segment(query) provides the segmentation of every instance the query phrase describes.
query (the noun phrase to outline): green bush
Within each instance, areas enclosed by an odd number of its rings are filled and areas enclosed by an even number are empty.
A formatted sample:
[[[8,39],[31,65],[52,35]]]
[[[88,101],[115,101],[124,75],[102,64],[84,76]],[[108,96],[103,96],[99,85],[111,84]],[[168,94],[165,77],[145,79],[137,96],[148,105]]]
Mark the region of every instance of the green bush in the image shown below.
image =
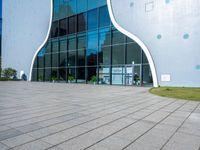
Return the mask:
[[[69,74],[68,79],[70,82],[71,82],[75,80],[74,76],[70,75]]]
[[[90,82],[95,83],[97,82],[97,77],[96,76],[92,76]]]
[[[4,68],[6,69],[2,70],[2,75],[4,79],[2,80],[6,79],[8,80],[11,79],[16,79],[17,71],[15,69],[9,68]]]

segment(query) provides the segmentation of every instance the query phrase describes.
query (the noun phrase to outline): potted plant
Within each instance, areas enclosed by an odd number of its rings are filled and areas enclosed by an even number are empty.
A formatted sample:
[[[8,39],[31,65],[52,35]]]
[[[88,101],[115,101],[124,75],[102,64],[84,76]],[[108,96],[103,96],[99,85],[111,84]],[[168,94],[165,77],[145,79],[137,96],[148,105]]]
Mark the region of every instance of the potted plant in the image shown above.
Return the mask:
[[[73,83],[71,82],[75,80],[75,79],[73,75],[69,75],[68,78],[69,83]]]
[[[90,82],[91,82],[95,85],[97,82],[97,77],[96,76],[92,76]]]
[[[57,80],[58,82],[58,78],[55,76],[54,75],[51,79],[53,82],[54,84]]]

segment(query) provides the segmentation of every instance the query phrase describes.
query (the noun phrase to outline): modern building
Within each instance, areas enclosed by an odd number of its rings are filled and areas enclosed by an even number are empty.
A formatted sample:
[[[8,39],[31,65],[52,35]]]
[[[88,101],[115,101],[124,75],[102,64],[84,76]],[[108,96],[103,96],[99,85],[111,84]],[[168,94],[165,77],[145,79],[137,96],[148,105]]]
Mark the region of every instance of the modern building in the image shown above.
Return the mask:
[[[1,53],[2,49],[1,45],[3,45],[1,43],[2,39],[1,41],[2,37],[2,0],[0,0],[0,78],[1,76],[1,72],[2,64],[1,66],[2,62],[1,60],[3,60],[1,58],[3,57],[1,56],[2,54],[1,55],[2,51]]]
[[[45,0],[41,1],[37,0],[30,1],[22,0],[6,0],[3,5],[3,67],[13,67],[19,72],[23,71],[31,81],[43,81],[48,82],[54,80],[62,82],[89,83],[120,85],[130,85],[143,86],[148,85],[200,87],[200,43],[198,39],[200,38],[200,31],[199,27],[200,21],[199,0],[175,0],[142,0],[138,1],[130,0],[61,0]]]

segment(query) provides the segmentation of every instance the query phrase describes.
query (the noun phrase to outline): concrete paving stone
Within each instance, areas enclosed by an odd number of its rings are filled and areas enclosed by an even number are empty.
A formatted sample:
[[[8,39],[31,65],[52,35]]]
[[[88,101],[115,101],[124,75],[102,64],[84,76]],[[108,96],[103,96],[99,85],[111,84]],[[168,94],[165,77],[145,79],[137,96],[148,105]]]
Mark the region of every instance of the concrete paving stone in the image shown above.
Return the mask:
[[[53,145],[60,144],[58,143],[63,142],[74,137],[79,135],[88,131],[87,129],[79,127],[75,127],[69,130],[66,130],[52,135],[42,138],[41,140],[51,144]]]
[[[19,131],[14,129],[9,129],[1,132],[0,133],[0,141],[13,137],[17,136],[23,133]]]
[[[174,149],[179,150],[199,150],[200,146],[200,137],[187,134],[183,133],[177,132],[164,147],[163,150],[170,150]]]
[[[155,112],[152,114],[144,118],[143,120],[148,121],[155,122],[156,123],[163,119],[168,115],[169,115],[169,112],[162,111],[158,111],[156,112]]]
[[[6,150],[10,148],[5,145],[1,143],[0,144],[0,150]]]
[[[43,127],[36,125],[38,124],[28,124],[28,125],[17,127],[16,130],[18,130],[24,133],[30,132],[36,130],[40,129]]]
[[[89,149],[110,150],[115,150],[122,149],[129,144],[136,149],[157,149],[171,137],[168,147],[172,139],[175,141],[172,148],[176,149],[176,146],[181,149],[183,145],[187,143],[186,148],[192,150],[196,150],[197,146],[197,141],[200,136],[199,121],[199,117],[200,109],[199,102],[188,102],[180,109],[174,112],[174,110],[186,102],[157,96],[148,93],[148,88],[143,88],[119,86],[97,86],[81,84],[40,83],[30,82],[0,82],[0,109],[0,125],[0,137],[5,144],[0,142],[0,149],[7,149],[6,144],[12,147],[17,146],[10,149],[32,149],[37,150],[49,148],[53,150],[83,149],[89,146]],[[184,144],[175,142],[181,137],[187,139]],[[172,114],[159,124],[155,124],[171,112]],[[176,130],[180,134],[184,134],[177,138],[177,133],[173,136]],[[140,119],[148,115],[146,122]],[[197,109],[187,118],[195,108]],[[60,145],[64,146],[59,148]],[[153,111],[154,113],[150,115]]]
[[[2,125],[1,127],[0,125],[0,132],[10,129],[10,127]]]
[[[111,135],[121,129],[122,129],[128,125],[132,123],[133,120],[127,119],[128,118],[124,118],[120,120],[112,123],[108,125],[104,126],[101,127],[90,132],[80,136],[76,138],[66,142],[58,146],[58,147],[63,148],[61,149],[67,148],[71,150],[75,149],[75,150],[87,148],[89,146]]]
[[[166,119],[162,121],[162,124],[174,126],[178,127],[183,123],[186,118],[180,117],[169,116],[169,117],[166,118]]]
[[[180,109],[178,110],[180,111],[184,111],[189,112],[193,111],[198,104],[199,103],[193,102],[189,101],[191,102],[189,102]]]
[[[25,134],[24,134],[22,135],[21,135],[11,138],[1,141],[1,142],[11,148],[18,146],[22,144],[24,144],[33,140],[36,140],[34,138]]]
[[[119,132],[114,135],[113,136],[117,138],[124,139],[132,141],[134,140],[141,135],[151,128],[151,127],[155,125],[155,123],[151,122],[143,121],[139,121],[125,129]]]
[[[128,116],[126,117],[136,119],[140,119],[150,114],[152,111],[148,110],[150,111],[140,110],[142,111],[139,111],[135,113]]]
[[[18,146],[12,149],[15,150],[43,150],[48,148],[52,146],[52,145],[49,144],[45,142],[38,140],[28,143],[24,144],[25,145]]]
[[[122,150],[122,148],[123,148],[131,142],[131,141],[119,138],[116,138],[112,136],[108,138],[107,138],[104,140],[96,144],[89,148],[87,149],[90,150]]]
[[[176,131],[177,128],[176,127],[172,127],[165,125],[158,124],[155,128],[154,128],[149,131],[144,135],[136,141],[130,145],[125,149],[130,150],[136,149],[147,150],[157,150],[161,149],[161,148],[175,131]]]

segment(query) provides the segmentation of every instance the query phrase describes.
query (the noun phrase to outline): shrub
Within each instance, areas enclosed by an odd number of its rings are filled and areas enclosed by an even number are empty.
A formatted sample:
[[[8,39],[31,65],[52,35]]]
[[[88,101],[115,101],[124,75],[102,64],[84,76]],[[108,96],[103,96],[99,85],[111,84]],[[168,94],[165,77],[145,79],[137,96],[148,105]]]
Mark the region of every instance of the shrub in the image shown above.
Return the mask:
[[[5,68],[3,71],[2,69],[2,73],[3,77],[9,80],[10,79],[16,79],[17,71],[15,69],[9,68]]]
[[[96,83],[97,81],[97,77],[96,76],[92,76],[90,82]]]
[[[68,79],[70,82],[74,80],[75,80],[74,76],[70,75],[69,74]]]

